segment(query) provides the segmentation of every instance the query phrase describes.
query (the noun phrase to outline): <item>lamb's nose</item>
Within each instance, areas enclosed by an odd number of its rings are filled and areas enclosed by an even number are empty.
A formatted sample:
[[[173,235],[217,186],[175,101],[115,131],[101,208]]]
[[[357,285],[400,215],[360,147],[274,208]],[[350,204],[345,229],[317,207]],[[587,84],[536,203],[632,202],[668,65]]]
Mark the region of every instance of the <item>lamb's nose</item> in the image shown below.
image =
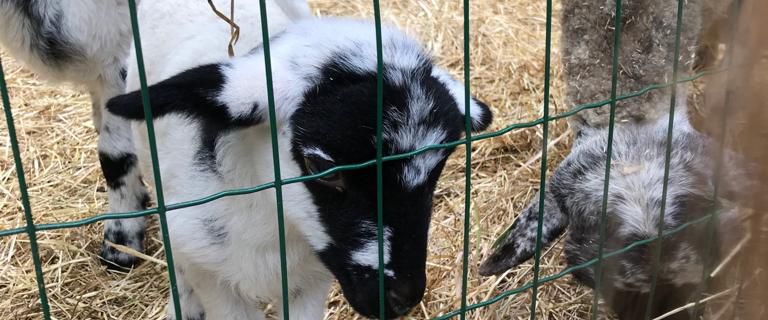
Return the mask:
[[[422,293],[413,286],[405,283],[395,283],[388,288],[386,295],[390,309],[395,313],[393,316],[401,316],[407,313],[421,300]]]

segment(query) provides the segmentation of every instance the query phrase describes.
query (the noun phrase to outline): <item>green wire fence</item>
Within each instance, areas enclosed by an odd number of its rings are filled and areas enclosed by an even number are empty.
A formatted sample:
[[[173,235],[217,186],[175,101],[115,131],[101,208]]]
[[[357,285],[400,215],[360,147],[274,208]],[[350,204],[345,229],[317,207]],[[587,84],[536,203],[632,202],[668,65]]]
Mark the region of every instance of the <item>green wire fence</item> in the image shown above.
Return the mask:
[[[265,58],[268,101],[275,181],[257,186],[224,191],[194,200],[166,205],[164,199],[145,73],[135,0],[128,0],[137,60],[155,184],[157,207],[137,212],[100,214],[90,218],[62,223],[35,224],[31,208],[7,88],[0,60],[0,90],[20,191],[26,226],[14,229],[0,230],[0,237],[26,233],[29,238],[43,316],[46,320],[52,319],[45,286],[36,232],[78,227],[104,220],[159,215],[173,304],[177,317],[181,319],[181,308],[178,296],[172,251],[169,238],[166,214],[170,211],[203,204],[225,197],[248,194],[274,188],[276,197],[281,260],[283,311],[285,318],[289,318],[288,276],[285,258],[285,238],[282,191],[282,186],[319,178],[335,172],[375,166],[376,170],[379,259],[379,316],[384,319],[383,230],[382,166],[384,162],[407,158],[427,151],[464,145],[467,149],[465,167],[465,202],[464,215],[461,300],[460,309],[444,314],[434,319],[466,318],[467,312],[493,304],[505,298],[531,290],[530,318],[535,320],[538,286],[553,281],[580,269],[595,267],[597,288],[602,279],[601,266],[603,260],[629,251],[639,246],[653,242],[676,233],[693,225],[703,223],[713,224],[716,211],[671,230],[660,228],[657,236],[635,242],[619,250],[604,253],[605,227],[615,113],[617,102],[639,96],[650,91],[671,87],[670,111],[674,111],[677,84],[688,82],[719,71],[703,72],[685,79],[678,79],[678,59],[673,59],[673,82],[651,85],[639,91],[617,96],[622,0],[616,0],[613,41],[611,90],[609,99],[575,107],[570,111],[550,116],[550,108],[552,20],[553,0],[546,0],[546,42],[543,116],[533,121],[508,125],[498,131],[472,135],[469,107],[470,91],[470,23],[469,0],[463,0],[464,42],[465,128],[466,138],[448,143],[427,146],[407,153],[383,156],[382,148],[383,73],[380,0],[372,0],[376,30],[377,58],[377,98],[376,159],[357,164],[338,166],[317,174],[283,179],[280,174],[270,53],[268,23],[265,0],[259,0]],[[542,151],[539,193],[539,210],[533,280],[517,288],[503,292],[486,301],[471,304],[467,302],[469,238],[471,207],[471,147],[473,142],[500,136],[515,130],[542,125]],[[550,122],[568,117],[584,110],[600,107],[609,104],[610,108],[606,169],[601,214],[599,251],[597,258],[549,276],[540,277],[540,263],[542,247],[542,227],[547,166],[547,151]],[[674,112],[670,112],[670,118],[667,139],[663,197],[666,198]],[[674,52],[676,58],[679,52],[684,0],[678,0],[676,36]],[[596,290],[592,307],[592,320],[597,318],[599,295]],[[657,246],[653,263],[659,263],[661,246]],[[654,274],[650,294],[654,295],[656,279]],[[644,319],[650,319],[650,299]],[[665,214],[665,200],[662,201],[661,217]]]

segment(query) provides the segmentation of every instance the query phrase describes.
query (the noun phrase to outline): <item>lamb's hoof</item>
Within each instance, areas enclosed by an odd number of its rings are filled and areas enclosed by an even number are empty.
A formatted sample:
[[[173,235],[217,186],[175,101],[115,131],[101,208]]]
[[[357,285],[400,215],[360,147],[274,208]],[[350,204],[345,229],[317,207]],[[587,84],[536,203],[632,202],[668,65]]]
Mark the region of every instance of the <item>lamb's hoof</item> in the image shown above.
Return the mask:
[[[106,266],[108,270],[119,271],[124,272],[128,271],[137,266],[140,261],[141,260],[132,255],[119,251],[114,247],[104,242],[101,249],[100,260],[102,264]]]
[[[127,247],[139,252],[143,252],[143,232],[131,238],[126,236],[125,232],[122,230],[120,231],[105,232],[104,242],[102,244],[100,256],[101,256],[101,262],[106,266],[108,270],[123,271],[123,272],[128,271],[138,265],[141,261],[135,256],[121,251],[111,244],[114,244]]]

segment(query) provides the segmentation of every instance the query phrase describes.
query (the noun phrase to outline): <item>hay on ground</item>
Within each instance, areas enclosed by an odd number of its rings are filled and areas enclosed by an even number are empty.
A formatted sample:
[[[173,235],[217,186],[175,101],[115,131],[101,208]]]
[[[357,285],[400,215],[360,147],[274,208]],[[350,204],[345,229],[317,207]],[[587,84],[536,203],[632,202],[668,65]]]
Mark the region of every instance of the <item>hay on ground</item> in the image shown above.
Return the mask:
[[[90,108],[88,96],[70,88],[47,85],[5,54],[3,60],[10,91],[35,220],[39,223],[71,221],[93,216],[106,210],[106,193],[98,165],[95,133],[90,122]],[[51,310],[55,319],[163,319],[168,290],[166,266],[149,260],[127,274],[106,272],[97,259],[102,233],[98,224],[79,228],[40,232],[38,236]],[[496,116],[492,131],[514,123],[534,120],[542,115],[544,80],[545,2],[522,0],[472,1],[471,41],[472,91],[493,108]],[[468,303],[481,302],[501,292],[524,284],[532,279],[532,262],[528,262],[500,277],[484,278],[478,276],[477,267],[491,243],[514,219],[517,213],[538,193],[542,127],[532,127],[473,144],[473,173],[471,246]],[[423,301],[408,318],[421,319],[434,317],[459,308],[460,302],[464,183],[464,151],[460,148],[450,161],[437,190],[428,261],[428,288]],[[457,76],[463,73],[463,9],[459,1],[417,0],[413,1],[382,1],[383,18],[422,40],[439,62]],[[0,319],[41,319],[41,312],[27,235],[0,238]],[[570,276],[540,286],[537,314],[545,319],[586,319],[591,312],[592,292],[574,283]],[[1,129],[0,147],[5,156],[0,159],[0,228],[7,229],[25,225],[6,129]],[[531,298],[529,290],[468,314],[470,319],[513,319],[529,317]],[[358,0],[340,1],[310,0],[315,14],[372,17],[370,1]],[[565,121],[557,121],[550,128],[549,163],[550,171],[566,154],[571,140]],[[551,107],[553,112],[563,112],[558,49],[559,28],[554,19]],[[358,319],[335,286],[330,295],[325,319]],[[541,263],[542,275],[560,272],[565,266],[559,245],[546,252]],[[152,222],[149,232],[147,255],[160,260],[164,259],[156,225]]]

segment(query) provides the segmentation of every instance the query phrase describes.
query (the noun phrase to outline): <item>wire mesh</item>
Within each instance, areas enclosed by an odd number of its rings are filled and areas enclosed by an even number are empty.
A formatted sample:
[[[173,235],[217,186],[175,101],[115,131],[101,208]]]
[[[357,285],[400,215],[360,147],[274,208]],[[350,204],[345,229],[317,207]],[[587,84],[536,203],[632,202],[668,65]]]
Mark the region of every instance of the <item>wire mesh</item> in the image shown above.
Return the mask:
[[[279,153],[278,148],[276,116],[271,61],[267,12],[267,8],[265,0],[259,0],[261,24],[263,39],[263,46],[265,63],[267,92],[269,113],[269,118],[271,142],[274,172],[274,185],[276,200],[280,259],[282,302],[283,315],[285,319],[289,319],[289,297],[288,278],[285,243],[285,227],[283,205],[282,186],[283,182],[281,178]]]
[[[382,168],[385,162],[404,159],[432,150],[462,146],[466,147],[465,172],[465,197],[462,264],[461,307],[434,319],[448,319],[457,316],[464,320],[468,311],[488,306],[510,296],[530,290],[532,295],[530,315],[531,319],[536,318],[537,290],[541,284],[553,281],[580,269],[596,267],[596,282],[600,284],[601,264],[604,259],[625,253],[637,247],[663,239],[696,224],[707,222],[713,224],[714,212],[666,231],[661,226],[657,236],[635,242],[621,249],[606,253],[603,248],[607,197],[610,186],[611,149],[616,103],[651,91],[672,87],[671,110],[668,132],[661,218],[662,223],[668,181],[676,90],[677,84],[688,82],[719,71],[702,72],[690,77],[678,80],[678,59],[684,1],[679,0],[672,82],[647,86],[639,91],[617,96],[618,59],[621,31],[621,0],[616,0],[616,6],[611,89],[610,99],[574,107],[569,111],[554,115],[549,112],[552,18],[552,0],[547,0],[545,58],[545,74],[543,116],[533,121],[508,125],[494,132],[473,135],[471,131],[470,104],[470,23],[469,0],[464,0],[464,34],[465,138],[452,142],[427,146],[410,152],[384,156],[382,150],[383,73],[384,69],[381,34],[381,14],[378,0],[373,0],[377,50],[377,101],[376,158],[362,163],[338,166],[316,174],[282,179],[280,171],[268,27],[265,0],[259,0],[262,25],[263,47],[265,57],[268,106],[275,178],[272,182],[248,188],[227,190],[194,200],[166,205],[164,200],[150,101],[147,88],[135,0],[128,0],[138,66],[156,193],[157,207],[141,211],[122,213],[104,213],[85,219],[60,223],[35,224],[27,190],[19,146],[16,136],[9,97],[1,62],[0,67],[0,89],[19,185],[26,227],[0,230],[0,237],[25,233],[29,236],[43,317],[47,320],[51,317],[37,241],[36,232],[78,227],[110,219],[133,218],[157,214],[160,220],[173,305],[177,317],[181,318],[181,308],[178,296],[172,252],[165,215],[170,211],[199,205],[227,197],[249,194],[275,188],[281,260],[282,310],[285,319],[289,319],[289,304],[288,275],[286,265],[282,186],[315,179],[337,172],[375,166],[377,175],[377,230],[379,275],[379,316],[385,319],[384,250]],[[520,287],[500,293],[485,301],[469,304],[467,300],[469,265],[469,236],[471,209],[471,150],[473,142],[500,136],[515,130],[539,125],[543,128],[539,210],[533,280]],[[542,231],[547,163],[548,130],[550,122],[568,117],[585,110],[601,107],[610,103],[609,138],[601,218],[599,251],[597,257],[582,264],[570,267],[556,274],[541,277],[539,264],[542,250]],[[597,304],[599,296],[596,292],[593,303],[593,320],[597,315]],[[661,247],[657,247],[656,258],[658,263]],[[650,318],[650,301],[645,318]],[[652,285],[651,296],[656,288]],[[657,281],[654,273],[653,285]]]
[[[660,263],[663,247],[661,244],[665,227],[664,225],[666,212],[666,206],[670,168],[674,122],[676,104],[677,90],[678,86],[676,85],[671,88],[669,117],[667,133],[665,156],[664,178],[662,184],[662,194],[658,230],[658,244],[655,249],[651,270],[657,270]],[[678,0],[674,55],[673,56],[673,68],[672,79],[678,78],[679,64],[679,57],[682,28],[683,8],[683,0]],[[652,275],[650,291],[645,313],[645,320],[652,318],[652,312],[658,279],[658,272],[653,272]]]

